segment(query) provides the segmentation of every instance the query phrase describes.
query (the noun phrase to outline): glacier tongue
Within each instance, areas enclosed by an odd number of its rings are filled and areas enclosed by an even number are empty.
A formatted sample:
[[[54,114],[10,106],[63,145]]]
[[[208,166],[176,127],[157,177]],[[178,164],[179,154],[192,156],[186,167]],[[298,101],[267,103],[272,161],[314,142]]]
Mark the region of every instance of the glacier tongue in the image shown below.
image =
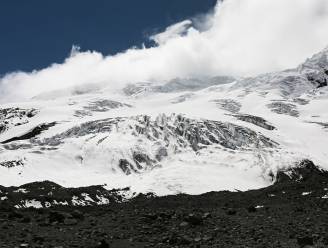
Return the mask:
[[[328,138],[328,111],[328,92],[327,88],[328,73],[327,50],[324,50],[294,69],[266,74],[251,78],[237,79],[230,77],[221,77],[197,79],[177,79],[162,83],[148,82],[131,84],[120,91],[95,86],[95,91],[90,84],[77,94],[69,94],[62,91],[45,94],[52,97],[37,97],[28,102],[0,105],[0,185],[17,185],[34,181],[49,180],[65,186],[80,186],[106,184],[108,188],[120,188],[129,187],[136,192],[154,192],[160,195],[182,193],[196,194],[214,190],[244,190],[266,186],[270,184],[279,170],[285,170],[303,159],[310,159],[324,168],[328,169],[328,156],[326,149]]]

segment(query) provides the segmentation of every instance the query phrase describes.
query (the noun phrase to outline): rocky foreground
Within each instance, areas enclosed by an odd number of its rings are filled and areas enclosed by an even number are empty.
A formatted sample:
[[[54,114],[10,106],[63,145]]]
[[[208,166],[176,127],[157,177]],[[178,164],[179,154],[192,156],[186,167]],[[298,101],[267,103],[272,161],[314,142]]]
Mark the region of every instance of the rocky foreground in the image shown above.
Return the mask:
[[[102,192],[103,197],[107,196],[108,201],[98,206],[63,205],[35,208],[24,208],[18,205],[17,192],[28,194],[30,198],[38,196],[41,203],[45,204],[41,199],[47,198],[48,202],[53,201],[52,197],[65,196],[67,201],[69,196],[88,191],[90,198],[94,197],[97,191],[99,195],[100,186],[78,189],[66,189],[61,187],[57,189],[49,182],[34,184],[25,185],[23,190],[1,187],[0,216],[0,247],[55,247],[59,248],[72,247],[94,248],[157,247],[286,247],[328,247],[328,173],[321,170],[309,161],[303,161],[298,168],[285,172],[278,173],[275,184],[267,188],[242,192],[212,192],[197,196],[185,195],[158,197],[151,195],[139,195],[128,201],[123,200],[121,192],[117,191]],[[40,190],[45,190],[50,184],[54,193],[47,196],[40,195]]]

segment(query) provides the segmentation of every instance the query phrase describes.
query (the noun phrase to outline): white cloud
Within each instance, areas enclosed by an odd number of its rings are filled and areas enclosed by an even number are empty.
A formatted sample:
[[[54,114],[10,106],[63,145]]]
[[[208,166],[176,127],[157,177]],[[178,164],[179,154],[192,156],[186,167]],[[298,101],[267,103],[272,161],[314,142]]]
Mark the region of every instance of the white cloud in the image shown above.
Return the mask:
[[[192,21],[190,20],[185,20],[181,22],[180,22],[168,27],[164,32],[151,36],[150,39],[156,42],[158,46],[159,45],[164,45],[167,41],[183,36],[188,30],[191,26],[192,25]]]
[[[190,77],[213,76],[223,74],[243,76],[293,67],[312,54],[324,48],[328,42],[328,0],[225,0],[222,4],[218,3],[213,13],[202,19],[202,23],[195,23],[191,28],[191,21],[187,20],[167,28],[164,32],[151,37],[159,46],[151,48],[131,49],[113,56],[104,56],[100,53],[91,51],[81,52],[76,49],[63,64],[55,64],[42,70],[29,73],[20,72],[9,74],[0,79],[0,93],[1,101],[9,101],[29,98],[42,92],[90,83],[101,83],[116,89],[127,83],[140,81],[159,80],[167,80],[177,77]],[[198,30],[194,27],[207,27],[204,29]]]

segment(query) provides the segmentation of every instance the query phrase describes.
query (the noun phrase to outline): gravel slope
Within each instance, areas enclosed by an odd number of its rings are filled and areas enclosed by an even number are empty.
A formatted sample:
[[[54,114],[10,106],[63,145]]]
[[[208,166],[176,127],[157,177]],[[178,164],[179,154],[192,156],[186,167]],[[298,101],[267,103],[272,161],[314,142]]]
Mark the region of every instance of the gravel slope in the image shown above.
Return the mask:
[[[278,173],[275,184],[266,188],[244,192],[212,192],[197,196],[185,195],[158,197],[147,195],[140,195],[125,202],[114,201],[107,205],[97,206],[58,206],[37,209],[33,208],[15,209],[9,202],[1,201],[0,222],[0,247],[82,247],[86,248],[127,247],[289,247],[328,247],[328,173],[316,167],[309,161],[304,161],[299,167],[289,171]]]

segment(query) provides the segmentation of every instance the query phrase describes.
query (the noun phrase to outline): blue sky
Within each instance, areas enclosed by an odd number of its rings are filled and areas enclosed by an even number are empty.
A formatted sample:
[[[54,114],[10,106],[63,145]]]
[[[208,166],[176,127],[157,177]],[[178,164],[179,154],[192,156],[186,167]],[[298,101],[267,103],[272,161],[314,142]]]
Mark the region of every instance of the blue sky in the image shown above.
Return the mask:
[[[28,0],[0,0],[0,101],[15,101],[27,99],[44,92],[91,84],[104,84],[113,90],[123,88],[127,83],[144,82],[163,82],[178,78],[200,78],[227,75],[241,77],[254,76],[263,73],[294,68],[315,53],[327,46],[328,36],[328,0],[268,0],[264,1],[244,0],[226,0],[222,2],[213,0],[131,0],[127,1],[93,0]],[[142,45],[152,34],[157,46],[151,47]],[[70,51],[73,44],[81,47],[81,52],[76,52],[69,56]],[[202,13],[209,13],[203,18],[190,19]],[[26,72],[1,75],[18,69]],[[29,73],[34,69],[44,69]]]
[[[216,0],[96,0],[31,0],[27,1],[17,0],[0,0],[0,75],[16,70],[29,71],[46,67],[50,64],[55,62],[60,63],[67,57],[73,44],[79,45],[84,50],[95,50],[106,54],[114,54],[135,45],[140,45],[147,40],[148,36],[158,31],[162,31],[167,26],[198,14],[207,12],[215,6]]]

